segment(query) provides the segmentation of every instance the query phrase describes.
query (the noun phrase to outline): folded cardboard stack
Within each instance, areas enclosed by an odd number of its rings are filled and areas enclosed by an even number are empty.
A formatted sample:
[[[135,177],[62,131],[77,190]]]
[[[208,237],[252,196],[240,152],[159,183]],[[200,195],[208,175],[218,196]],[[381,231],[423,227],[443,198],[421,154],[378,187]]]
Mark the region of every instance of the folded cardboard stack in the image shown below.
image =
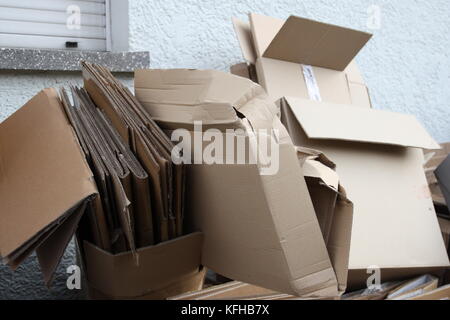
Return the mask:
[[[200,263],[203,236],[200,232],[190,233],[183,231],[184,166],[173,161],[178,155],[172,154],[173,144],[163,132],[143,110],[132,94],[104,68],[86,63],[83,66],[85,89],[72,87],[72,100],[67,91],[61,90],[60,97],[55,89],[45,89],[0,125],[2,170],[1,183],[1,222],[0,254],[11,267],[15,268],[36,249],[46,283],[50,285],[53,273],[68,243],[76,231],[81,259],[92,298],[157,298],[162,299],[175,294],[201,288],[205,271]]]

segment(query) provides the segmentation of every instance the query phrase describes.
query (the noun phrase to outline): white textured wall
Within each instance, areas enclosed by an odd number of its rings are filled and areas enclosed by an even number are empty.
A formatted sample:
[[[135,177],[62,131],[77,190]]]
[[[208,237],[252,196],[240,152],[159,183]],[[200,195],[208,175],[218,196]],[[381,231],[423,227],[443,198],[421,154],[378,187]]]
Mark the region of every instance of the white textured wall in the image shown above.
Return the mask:
[[[151,52],[152,66],[163,68],[179,67],[228,69],[229,65],[242,61],[230,20],[231,16],[245,18],[247,12],[256,12],[283,18],[293,14],[350,27],[373,32],[374,37],[357,59],[370,90],[375,107],[413,114],[417,116],[439,142],[450,141],[450,126],[447,121],[450,117],[450,22],[450,2],[446,0],[295,0],[242,0],[238,1],[194,0],[130,0],[130,44],[132,50],[147,50]],[[49,293],[43,284],[33,257],[17,272],[13,273],[0,266],[0,298],[77,298],[81,295],[65,289],[65,268],[74,262],[72,246],[64,258],[54,289]],[[43,87],[56,86],[79,81],[77,73],[22,73],[0,72],[0,121],[13,112]],[[371,30],[367,28],[368,15],[367,10],[373,4],[381,7],[381,24],[379,29]]]

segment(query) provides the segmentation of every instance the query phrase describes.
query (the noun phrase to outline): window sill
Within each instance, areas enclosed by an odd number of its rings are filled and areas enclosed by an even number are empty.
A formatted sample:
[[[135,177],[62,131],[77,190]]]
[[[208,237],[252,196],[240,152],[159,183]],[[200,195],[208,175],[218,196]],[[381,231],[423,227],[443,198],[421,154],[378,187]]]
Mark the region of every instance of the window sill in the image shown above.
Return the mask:
[[[0,48],[0,70],[24,70],[47,71],[80,71],[81,67],[80,62],[84,60],[90,62],[99,64],[108,68],[113,72],[133,72],[137,69],[142,69],[149,68],[150,64],[150,56],[149,52],[107,52],[63,50],[30,49],[20,48]]]

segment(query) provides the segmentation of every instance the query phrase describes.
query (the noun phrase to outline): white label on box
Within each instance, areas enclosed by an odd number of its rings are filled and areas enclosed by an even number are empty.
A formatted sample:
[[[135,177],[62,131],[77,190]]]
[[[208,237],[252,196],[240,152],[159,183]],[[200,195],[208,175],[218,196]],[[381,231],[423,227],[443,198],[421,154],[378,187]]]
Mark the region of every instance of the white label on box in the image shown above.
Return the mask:
[[[310,99],[315,101],[322,102],[322,99],[320,93],[319,87],[316,79],[314,73],[313,67],[309,65],[302,65],[303,72],[306,84]]]

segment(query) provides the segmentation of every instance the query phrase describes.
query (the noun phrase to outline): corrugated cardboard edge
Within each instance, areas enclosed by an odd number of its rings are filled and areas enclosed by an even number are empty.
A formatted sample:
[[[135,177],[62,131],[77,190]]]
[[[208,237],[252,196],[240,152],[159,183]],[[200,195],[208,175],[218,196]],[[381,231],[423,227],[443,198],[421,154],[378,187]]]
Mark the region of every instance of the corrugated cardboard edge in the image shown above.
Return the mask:
[[[140,258],[140,265],[136,266],[131,252],[113,255],[96,247],[88,242],[84,241],[83,259],[86,270],[87,278],[90,287],[107,296],[117,298],[128,298],[133,299],[147,296],[172,285],[179,280],[187,279],[201,272],[201,250],[203,242],[203,233],[197,232],[173,240],[137,250]]]

